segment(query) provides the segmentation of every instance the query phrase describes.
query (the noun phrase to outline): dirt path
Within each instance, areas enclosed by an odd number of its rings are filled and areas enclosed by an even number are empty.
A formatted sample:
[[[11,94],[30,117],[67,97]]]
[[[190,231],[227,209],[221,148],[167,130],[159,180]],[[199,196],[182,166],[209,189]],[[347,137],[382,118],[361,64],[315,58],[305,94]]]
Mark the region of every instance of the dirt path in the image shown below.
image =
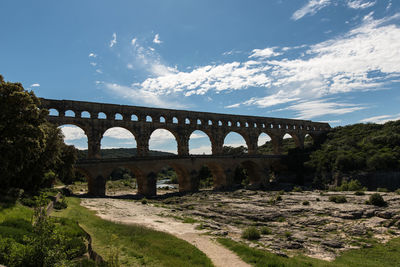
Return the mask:
[[[96,211],[101,218],[116,222],[131,224],[139,224],[157,230],[166,232],[171,234],[190,243],[206,254],[212,261],[216,267],[229,267],[233,266],[238,267],[251,266],[241,260],[238,256],[215,241],[211,236],[201,235],[205,230],[195,230],[195,224],[183,223],[173,218],[158,215],[166,210],[159,207],[155,207],[151,205],[144,205],[140,203],[132,201],[127,201],[115,199],[84,199],[81,203],[83,206]]]

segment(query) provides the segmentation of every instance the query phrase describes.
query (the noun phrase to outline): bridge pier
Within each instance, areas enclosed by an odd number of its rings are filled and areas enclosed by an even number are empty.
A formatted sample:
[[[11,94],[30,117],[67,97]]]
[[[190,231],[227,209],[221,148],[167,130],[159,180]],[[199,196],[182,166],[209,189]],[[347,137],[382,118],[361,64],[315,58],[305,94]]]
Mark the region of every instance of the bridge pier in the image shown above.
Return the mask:
[[[150,172],[145,176],[140,177],[136,177],[138,186],[138,191],[136,192],[140,195],[146,196],[147,197],[151,197],[156,196],[157,188],[157,184],[156,186],[157,180],[157,176],[155,172]]]

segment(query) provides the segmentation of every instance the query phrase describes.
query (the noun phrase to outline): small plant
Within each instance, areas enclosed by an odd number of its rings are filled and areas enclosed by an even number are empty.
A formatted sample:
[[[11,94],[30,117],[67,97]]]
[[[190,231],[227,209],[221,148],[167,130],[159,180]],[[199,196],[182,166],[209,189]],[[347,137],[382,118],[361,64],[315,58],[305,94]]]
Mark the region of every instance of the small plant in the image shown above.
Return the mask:
[[[262,235],[270,235],[272,233],[271,229],[265,226],[261,227],[260,231]]]
[[[387,203],[379,193],[375,193],[370,196],[367,204],[368,204],[381,207],[386,206],[387,206]]]
[[[292,233],[290,231],[286,231],[284,234],[287,239],[290,239],[292,237]]]
[[[338,195],[334,195],[329,197],[329,201],[336,203],[346,203],[347,201],[346,197],[344,196]]]
[[[397,233],[393,230],[389,229],[388,232],[389,234],[393,235],[397,235]]]
[[[365,194],[365,192],[363,191],[356,191],[354,194],[358,196],[366,195]]]
[[[320,198],[316,198],[316,201],[319,202],[320,200]]]
[[[395,189],[395,193],[400,195],[400,188],[396,190]]]
[[[294,192],[303,192],[302,188],[299,186],[294,186],[292,190]]]
[[[282,199],[281,195],[279,195],[276,197],[276,201],[281,201]]]
[[[280,190],[278,193],[278,195],[284,195],[285,193],[285,191],[284,190]],[[399,190],[400,190],[400,189],[399,188]]]
[[[380,192],[388,192],[390,191],[386,188],[377,188],[377,191]]]
[[[247,228],[242,232],[242,238],[249,240],[258,240],[260,238],[260,234],[259,230],[255,227],[252,226]]]
[[[310,205],[310,202],[308,201],[304,201],[303,200],[302,205],[306,205],[306,206]]]
[[[148,203],[147,199],[145,198],[144,197],[141,201],[142,204],[144,205]]]

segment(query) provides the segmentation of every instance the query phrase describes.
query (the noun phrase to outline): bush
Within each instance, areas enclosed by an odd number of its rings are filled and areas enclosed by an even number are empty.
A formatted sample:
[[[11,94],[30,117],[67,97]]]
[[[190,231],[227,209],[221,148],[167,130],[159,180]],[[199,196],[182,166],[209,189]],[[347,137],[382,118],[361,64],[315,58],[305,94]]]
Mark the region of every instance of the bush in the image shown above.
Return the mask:
[[[329,197],[329,201],[336,203],[346,203],[347,201],[346,197],[344,196],[338,195],[334,195]]]
[[[353,179],[348,182],[346,181],[342,182],[341,186],[335,188],[335,191],[366,191],[367,189],[366,187],[362,187],[361,183],[357,180]]]
[[[273,233],[272,232],[271,229],[265,226],[263,228],[262,226],[260,230],[261,234],[265,235],[269,235]]]
[[[145,198],[144,197],[141,201],[141,203],[145,205],[146,204],[148,203],[147,199]]]
[[[395,193],[400,195],[400,188],[396,190],[395,189]]]
[[[310,202],[308,201],[304,201],[303,200],[302,205],[310,205]]]
[[[292,233],[288,231],[287,230],[284,234],[287,239],[290,239],[292,237]]]
[[[379,193],[375,193],[373,194],[369,197],[369,199],[368,204],[378,206],[380,207],[387,206],[387,203]]]
[[[292,190],[294,192],[303,192],[302,188],[299,186],[294,186]]]
[[[260,238],[260,234],[259,230],[255,227],[247,227],[242,233],[242,238],[249,240],[258,240]]]
[[[390,191],[386,188],[377,188],[377,191],[380,192],[388,192]]]
[[[356,191],[354,194],[358,196],[365,195],[364,191]]]

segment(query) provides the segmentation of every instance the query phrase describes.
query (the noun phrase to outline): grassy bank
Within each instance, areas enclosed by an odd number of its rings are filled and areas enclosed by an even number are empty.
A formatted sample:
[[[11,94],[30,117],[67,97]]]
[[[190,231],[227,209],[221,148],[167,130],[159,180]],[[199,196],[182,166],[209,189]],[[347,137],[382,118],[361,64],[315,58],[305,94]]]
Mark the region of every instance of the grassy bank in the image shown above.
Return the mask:
[[[293,267],[297,266],[336,267],[357,267],[361,266],[366,267],[374,267],[378,266],[383,267],[388,266],[400,266],[400,238],[394,239],[385,244],[377,244],[372,248],[368,248],[346,251],[332,262],[328,262],[303,256],[297,256],[290,258],[282,257],[263,250],[252,248],[242,243],[239,243],[226,238],[219,238],[218,241],[223,245],[237,254],[244,261],[254,266],[284,266]]]
[[[192,245],[171,235],[161,232],[156,231],[140,226],[119,224],[104,220],[95,215],[95,212],[87,209],[79,205],[80,200],[76,198],[68,198],[69,207],[65,210],[53,213],[54,216],[67,217],[78,221],[83,228],[92,236],[94,249],[106,259],[113,255],[119,254],[119,262],[123,266],[212,266],[211,261],[200,251]]]

